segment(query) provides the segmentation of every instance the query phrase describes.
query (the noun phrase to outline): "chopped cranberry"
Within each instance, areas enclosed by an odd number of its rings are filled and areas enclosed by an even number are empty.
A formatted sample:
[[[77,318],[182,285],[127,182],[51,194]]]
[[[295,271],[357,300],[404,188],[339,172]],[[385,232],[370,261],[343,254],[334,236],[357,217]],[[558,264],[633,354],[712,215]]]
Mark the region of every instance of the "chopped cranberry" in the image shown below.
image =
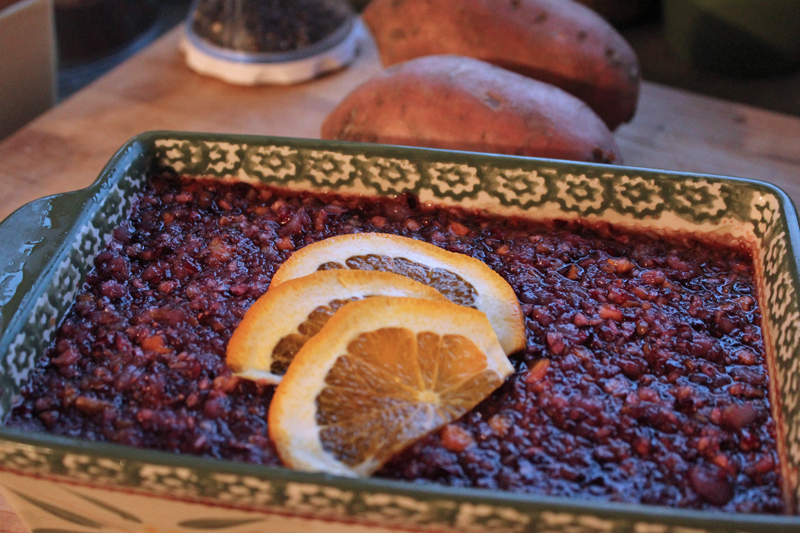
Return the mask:
[[[391,459],[377,474],[382,477],[608,501],[637,502],[736,512],[783,512],[775,422],[770,414],[769,386],[753,262],[747,249],[699,241],[682,234],[670,238],[626,231],[605,224],[556,221],[545,223],[486,215],[473,210],[437,206],[408,195],[380,198],[290,192],[271,187],[153,176],[131,218],[114,231],[106,249],[99,253],[83,288],[10,417],[11,426],[162,450],[271,465],[280,464],[267,432],[267,414],[274,387],[234,377],[224,363],[227,341],[252,303],[265,292],[275,271],[296,249],[334,235],[372,231],[414,237],[482,260],[510,283],[522,305],[527,333],[527,349],[510,357],[517,371],[494,393],[462,418],[423,438]]]

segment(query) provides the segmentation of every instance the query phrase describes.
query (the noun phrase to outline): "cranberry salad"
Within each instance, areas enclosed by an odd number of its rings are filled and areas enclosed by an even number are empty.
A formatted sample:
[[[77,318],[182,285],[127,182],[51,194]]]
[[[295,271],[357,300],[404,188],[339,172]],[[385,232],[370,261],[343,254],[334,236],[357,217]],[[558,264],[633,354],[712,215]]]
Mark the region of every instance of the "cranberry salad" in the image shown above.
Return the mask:
[[[9,426],[94,440],[267,465],[280,464],[267,430],[267,415],[274,387],[234,377],[225,364],[226,344],[249,306],[267,290],[275,270],[298,248],[335,235],[363,232],[390,233],[418,239],[482,260],[513,287],[525,313],[527,348],[510,356],[516,370],[500,388],[468,414],[408,447],[377,472],[377,476],[428,483],[590,499],[741,512],[781,513],[783,508],[775,422],[770,412],[769,386],[753,262],[748,249],[711,244],[686,237],[628,232],[602,224],[542,223],[422,204],[414,197],[373,198],[283,191],[275,188],[161,176],[152,178],[129,221],[117,228],[108,246],[95,259],[94,267],[8,421]]]

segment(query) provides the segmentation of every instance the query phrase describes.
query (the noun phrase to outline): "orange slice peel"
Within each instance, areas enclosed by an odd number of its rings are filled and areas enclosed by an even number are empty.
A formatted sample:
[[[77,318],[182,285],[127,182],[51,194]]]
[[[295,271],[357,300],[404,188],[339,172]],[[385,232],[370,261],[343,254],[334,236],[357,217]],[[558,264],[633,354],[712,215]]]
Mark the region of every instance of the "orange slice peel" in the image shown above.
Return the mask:
[[[240,377],[275,384],[279,383],[296,354],[307,341],[317,333],[337,310],[348,303],[377,295],[417,298],[448,301],[443,295],[431,287],[397,274],[354,270],[328,270],[314,272],[307,276],[289,280],[267,292],[250,307],[228,344],[226,362],[233,372]]]
[[[482,261],[463,254],[450,252],[428,243],[400,236],[376,233],[363,233],[335,236],[309,245],[295,252],[279,269],[273,277],[269,291],[273,290],[288,280],[308,275],[318,270],[341,269],[394,272],[433,287],[455,303],[484,312],[493,326],[506,355],[525,348],[526,338],[522,312],[514,291],[506,281]]]
[[[351,476],[369,476],[394,454],[421,437],[462,416],[495,390],[513,370],[485,313],[444,301],[377,296],[348,304],[335,313],[315,336],[308,340],[296,355],[283,379],[276,389],[269,411],[269,433],[283,462],[290,468]]]

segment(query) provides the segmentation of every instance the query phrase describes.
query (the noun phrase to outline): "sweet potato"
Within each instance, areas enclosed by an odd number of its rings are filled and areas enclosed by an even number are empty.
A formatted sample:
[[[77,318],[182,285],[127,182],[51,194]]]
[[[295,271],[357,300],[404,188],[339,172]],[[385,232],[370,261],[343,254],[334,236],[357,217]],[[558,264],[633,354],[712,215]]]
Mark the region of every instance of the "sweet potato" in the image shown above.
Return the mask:
[[[390,67],[357,87],[330,113],[322,127],[322,138],[531,156],[599,162],[622,162],[613,136],[601,119],[584,103],[561,89],[472,58],[445,55],[422,57]]]
[[[638,59],[630,46],[610,24],[594,11],[572,0],[372,0],[362,15],[376,42],[384,65],[390,65],[425,55],[452,54],[474,57],[562,88],[589,104],[611,129],[632,118],[637,104],[640,80]]]

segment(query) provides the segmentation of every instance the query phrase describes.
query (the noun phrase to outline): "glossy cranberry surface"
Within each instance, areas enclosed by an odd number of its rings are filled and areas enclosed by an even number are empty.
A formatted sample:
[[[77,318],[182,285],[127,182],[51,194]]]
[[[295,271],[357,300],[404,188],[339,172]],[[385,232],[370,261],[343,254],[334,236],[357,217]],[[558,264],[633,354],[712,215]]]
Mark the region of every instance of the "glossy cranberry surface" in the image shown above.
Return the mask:
[[[96,440],[262,464],[280,464],[267,433],[267,414],[273,389],[233,377],[224,362],[226,343],[252,302],[265,292],[276,269],[296,248],[334,235],[358,232],[385,232],[421,239],[486,262],[512,285],[523,307],[528,336],[527,350],[511,356],[517,371],[500,389],[465,417],[414,444],[387,464],[377,475],[413,481],[595,499],[743,512],[781,512],[780,474],[752,260],[746,251],[683,238],[631,233],[604,226],[557,222],[545,224],[419,204],[413,196],[379,199],[288,192],[266,187],[154,177],[130,220],[114,231],[110,244],[98,256],[84,286],[8,422],[12,426]]]

